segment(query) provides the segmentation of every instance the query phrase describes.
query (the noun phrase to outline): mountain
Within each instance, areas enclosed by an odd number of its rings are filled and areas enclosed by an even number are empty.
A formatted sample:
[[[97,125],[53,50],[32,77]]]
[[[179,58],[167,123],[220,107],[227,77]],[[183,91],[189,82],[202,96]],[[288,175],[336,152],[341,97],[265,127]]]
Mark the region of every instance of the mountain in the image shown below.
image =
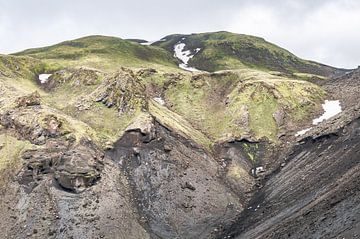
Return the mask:
[[[359,156],[360,106],[358,102],[360,70],[344,70],[301,59],[283,49],[256,37],[223,32],[167,36],[156,42],[101,36],[90,36],[42,48],[28,50],[10,55],[0,55],[0,215],[4,218],[0,222],[1,237],[8,238],[313,238],[356,238],[360,229],[359,214]]]
[[[184,50],[188,50],[196,54],[189,60],[189,65],[196,68],[207,71],[230,70],[242,68],[251,68],[270,71],[277,71],[289,73],[304,73],[327,77],[332,75],[341,74],[342,70],[338,69],[311,61],[304,60],[284,49],[266,41],[262,38],[246,35],[227,32],[223,32],[206,33],[186,35],[177,34],[164,37],[161,41],[156,42],[151,45],[159,46],[171,52],[174,52],[174,45],[181,43],[185,44]],[[196,48],[199,51],[195,53]]]

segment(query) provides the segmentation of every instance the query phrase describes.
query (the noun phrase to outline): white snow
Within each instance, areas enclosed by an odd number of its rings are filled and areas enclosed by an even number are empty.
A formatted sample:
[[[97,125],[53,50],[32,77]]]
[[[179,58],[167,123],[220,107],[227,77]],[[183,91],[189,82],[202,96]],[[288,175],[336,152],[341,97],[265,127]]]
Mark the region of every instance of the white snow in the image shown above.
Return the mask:
[[[38,80],[39,79],[41,84],[43,84],[47,82],[49,78],[52,74],[41,74],[38,76]]]
[[[174,46],[175,56],[176,57],[182,61],[186,66],[188,62],[192,57],[194,56],[192,55],[190,50],[184,51],[184,49],[186,45],[185,43],[179,43]]]
[[[194,72],[201,71],[195,68],[187,66],[189,60],[194,57],[194,55],[198,53],[201,49],[202,48],[197,48],[196,47],[195,52],[192,56],[192,51],[190,50],[183,51],[186,46],[186,44],[185,43],[181,43],[181,41],[174,46],[174,56],[182,61],[184,63],[182,63],[178,66],[183,69],[189,71]],[[185,38],[182,38],[182,40],[185,40]]]
[[[325,102],[322,106],[324,110],[324,111],[323,115],[318,118],[313,120],[313,124],[316,125],[320,123],[325,120],[329,119],[334,116],[342,112],[342,109],[339,100],[329,101],[330,100],[325,100]]]
[[[165,105],[165,101],[160,97],[156,97],[152,99],[156,100],[155,101],[161,105]]]
[[[139,43],[142,45],[151,45],[156,42],[161,41],[166,41],[166,38],[165,38],[158,40],[154,41],[150,41]]]
[[[253,175],[265,172],[264,168],[261,166],[260,167],[256,167],[256,168],[251,170],[252,174],[255,174]]]
[[[201,71],[197,69],[192,67],[188,67],[187,65],[182,63],[183,64],[179,64],[179,67],[185,70],[192,72],[198,72]]]
[[[140,43],[142,45],[148,45],[148,46],[153,44],[154,43],[158,41],[149,41]]]
[[[324,112],[321,116],[313,120],[313,125],[316,125],[320,123],[325,120],[329,119],[334,116],[342,112],[342,109],[339,100],[325,100],[325,103],[323,104],[322,105]],[[312,126],[311,128],[307,128],[297,132],[295,135],[296,137],[304,135],[306,133],[312,129]]]

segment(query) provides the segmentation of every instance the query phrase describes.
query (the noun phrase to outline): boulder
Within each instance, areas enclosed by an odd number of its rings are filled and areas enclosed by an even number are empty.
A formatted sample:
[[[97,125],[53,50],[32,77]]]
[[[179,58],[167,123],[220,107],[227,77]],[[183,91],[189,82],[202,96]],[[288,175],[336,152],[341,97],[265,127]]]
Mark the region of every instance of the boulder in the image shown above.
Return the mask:
[[[55,178],[61,187],[72,192],[79,193],[83,191],[87,188],[95,184],[97,180],[99,180],[101,176],[100,174],[103,167],[103,163],[102,162],[104,155],[98,151],[89,149],[89,147],[81,146],[73,150],[67,152],[60,157],[59,164],[55,171]]]
[[[32,93],[32,94],[20,97],[16,100],[16,103],[17,107],[26,107],[31,106],[40,105],[41,102],[40,101],[41,98],[39,93],[36,91]]]

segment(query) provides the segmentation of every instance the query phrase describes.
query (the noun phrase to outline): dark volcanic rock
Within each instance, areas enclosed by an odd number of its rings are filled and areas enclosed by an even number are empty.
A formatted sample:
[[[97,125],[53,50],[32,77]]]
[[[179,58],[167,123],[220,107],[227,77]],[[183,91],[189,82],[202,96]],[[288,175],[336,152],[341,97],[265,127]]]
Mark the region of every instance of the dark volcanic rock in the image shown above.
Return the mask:
[[[104,156],[101,152],[93,150],[83,146],[80,146],[63,154],[59,160],[58,164],[56,168],[55,177],[59,184],[64,188],[71,191],[77,192],[81,192],[86,188],[94,184],[100,178],[100,174],[103,167],[102,160]]]
[[[67,190],[78,193],[83,191],[94,184],[99,180],[101,176],[100,174],[103,168],[103,162],[104,154],[99,150],[90,144],[83,144],[69,150],[69,149],[62,147],[28,150],[23,153],[22,157],[25,161],[25,165],[20,174],[21,182],[31,190],[33,186],[37,184],[36,181],[42,179],[44,175],[50,174],[54,174],[54,177],[61,187]]]
[[[218,171],[219,167],[218,163],[214,158],[198,148],[192,147],[193,143],[173,133],[156,122],[156,138],[149,142],[140,132],[132,131],[126,133],[115,145],[111,153],[111,157],[118,162],[126,173],[131,185],[136,205],[146,220],[146,225],[153,234],[161,238],[209,238],[219,224],[227,225],[242,208],[244,201],[239,200],[236,195],[225,183]],[[131,147],[136,147],[138,151],[135,155]],[[165,150],[164,145],[172,149],[171,151]]]

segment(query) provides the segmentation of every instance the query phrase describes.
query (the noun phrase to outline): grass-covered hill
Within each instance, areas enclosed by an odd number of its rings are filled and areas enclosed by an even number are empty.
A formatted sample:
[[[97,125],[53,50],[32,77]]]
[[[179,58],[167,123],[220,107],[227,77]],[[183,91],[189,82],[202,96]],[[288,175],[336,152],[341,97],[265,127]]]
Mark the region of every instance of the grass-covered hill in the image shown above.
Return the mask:
[[[268,42],[262,38],[248,35],[231,33],[223,31],[220,32],[205,33],[186,35],[177,34],[167,36],[151,45],[159,46],[171,52],[175,51],[173,46],[180,42],[186,44],[185,50],[193,51],[198,48],[202,49],[189,61],[189,66],[211,72],[221,70],[229,70],[249,67],[263,70],[278,71],[288,73],[304,73],[322,76],[326,77],[337,73],[342,70],[311,61],[304,60],[296,56],[290,52],[278,46]]]
[[[102,36],[89,36],[83,38],[67,41],[51,46],[40,48],[26,50],[22,52],[16,53],[13,55],[20,56],[29,56],[34,58],[46,60],[46,62],[56,67],[77,66],[85,66],[107,70],[112,70],[118,66],[137,67],[176,67],[176,61],[170,53],[161,48],[153,46],[144,46],[138,43],[114,37]]]

